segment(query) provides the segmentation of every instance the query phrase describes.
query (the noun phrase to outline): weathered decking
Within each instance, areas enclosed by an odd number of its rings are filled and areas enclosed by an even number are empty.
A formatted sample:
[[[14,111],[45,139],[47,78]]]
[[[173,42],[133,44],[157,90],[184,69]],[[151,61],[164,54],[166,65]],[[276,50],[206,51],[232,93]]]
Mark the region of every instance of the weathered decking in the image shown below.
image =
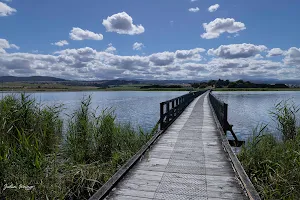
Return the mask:
[[[205,93],[192,102],[179,117],[157,141],[149,151],[145,155],[143,159],[136,164],[124,178],[117,185],[105,199],[133,200],[138,199],[144,200],[151,199],[187,199],[191,200],[198,199],[242,199],[246,198],[240,185],[227,154],[223,148],[221,139],[208,102],[208,93]]]

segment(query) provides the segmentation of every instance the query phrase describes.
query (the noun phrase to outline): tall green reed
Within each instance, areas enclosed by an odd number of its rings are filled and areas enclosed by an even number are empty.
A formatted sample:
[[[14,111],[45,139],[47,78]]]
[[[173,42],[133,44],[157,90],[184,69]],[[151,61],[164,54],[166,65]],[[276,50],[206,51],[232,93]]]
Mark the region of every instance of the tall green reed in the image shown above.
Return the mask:
[[[300,129],[296,125],[297,121],[295,116],[299,109],[292,103],[285,101],[283,101],[275,105],[274,111],[271,112],[272,116],[277,123],[282,139],[283,140],[278,140],[274,135],[267,131],[266,125],[256,129],[253,131],[253,135],[243,147],[238,156],[246,172],[257,190],[263,199],[300,199]]]
[[[72,115],[66,117],[67,124],[63,135],[62,124],[60,117],[62,106],[46,106],[36,103],[35,99],[22,93],[21,95],[9,95],[0,100],[0,198],[15,199],[87,199],[95,192],[132,156],[149,140],[153,133],[145,133],[141,129],[137,130],[133,128],[130,124],[121,124],[116,121],[116,117],[112,109],[106,109],[98,114],[97,110],[91,110],[91,97],[87,97],[82,100],[79,106]],[[10,189],[4,186],[10,186],[17,187],[17,189]],[[18,187],[23,186],[31,189],[26,190]],[[65,135],[64,141],[62,136]]]
[[[274,111],[271,111],[271,115],[277,124],[278,125],[278,129],[282,135],[284,141],[288,140],[293,139],[296,137],[297,133],[297,120],[296,118],[300,108],[299,107],[295,105],[295,103],[288,100],[284,100],[276,104],[274,108]]]
[[[37,103],[34,99],[27,95],[23,94],[17,95],[9,95],[0,100],[0,186],[0,196],[3,194],[14,199],[21,199],[28,198],[27,194],[34,195],[38,190],[42,186],[41,181],[46,180],[50,173],[45,173],[49,168],[48,155],[57,153],[61,138],[62,132],[62,120],[59,118],[60,106],[44,106]],[[6,184],[18,188],[4,190]],[[19,187],[21,186],[33,189],[27,190]]]

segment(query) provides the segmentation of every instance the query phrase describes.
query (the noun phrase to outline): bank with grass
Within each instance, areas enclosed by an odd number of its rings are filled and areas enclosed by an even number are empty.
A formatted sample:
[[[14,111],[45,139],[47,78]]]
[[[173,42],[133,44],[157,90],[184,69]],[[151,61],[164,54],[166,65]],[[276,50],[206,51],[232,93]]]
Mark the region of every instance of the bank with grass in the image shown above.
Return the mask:
[[[0,102],[0,195],[0,199],[87,199],[93,194],[131,157],[151,138],[152,133],[146,133],[141,130],[136,130],[130,125],[123,125],[116,122],[116,117],[112,110],[106,109],[98,116],[95,111],[90,109],[91,97],[84,98],[73,114],[62,120],[60,116],[64,105],[52,106],[47,106],[39,104],[32,97],[21,94],[5,96]]]
[[[297,125],[297,114],[299,111],[299,107],[295,106],[295,104],[289,101],[283,101],[275,106],[274,110],[270,113],[275,121],[277,122],[279,135],[267,131],[267,125],[261,126],[254,130],[253,135],[242,149],[238,156],[245,170],[262,199],[300,199],[300,129]]]

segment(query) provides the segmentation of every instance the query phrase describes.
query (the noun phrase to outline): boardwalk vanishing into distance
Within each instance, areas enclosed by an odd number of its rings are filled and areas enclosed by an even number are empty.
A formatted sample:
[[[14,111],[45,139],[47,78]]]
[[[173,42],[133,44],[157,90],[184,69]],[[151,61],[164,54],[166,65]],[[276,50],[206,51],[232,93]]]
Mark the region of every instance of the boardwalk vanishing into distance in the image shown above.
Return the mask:
[[[249,199],[242,184],[237,175],[228,154],[225,150],[220,133],[209,102],[209,91],[193,100],[182,113],[155,142],[151,147],[144,155],[114,187],[105,198],[108,200],[129,200],[170,199],[187,199],[191,200],[202,199],[212,200],[221,199]]]

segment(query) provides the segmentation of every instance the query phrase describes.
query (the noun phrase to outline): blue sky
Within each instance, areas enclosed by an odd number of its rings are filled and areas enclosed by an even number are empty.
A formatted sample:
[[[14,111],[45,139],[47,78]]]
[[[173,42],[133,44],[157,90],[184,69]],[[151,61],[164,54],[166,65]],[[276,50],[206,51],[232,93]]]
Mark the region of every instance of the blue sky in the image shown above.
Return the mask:
[[[25,0],[0,0],[0,75],[30,76],[35,75],[48,75],[70,79],[103,79],[126,78],[161,79],[208,79],[212,78],[247,79],[262,79],[266,78],[287,79],[300,79],[300,46],[298,22],[300,18],[300,1],[294,0],[285,1],[269,0],[258,1],[222,0],[199,0],[195,1],[187,0],[93,0],[84,1],[74,0],[55,0],[49,1]]]

